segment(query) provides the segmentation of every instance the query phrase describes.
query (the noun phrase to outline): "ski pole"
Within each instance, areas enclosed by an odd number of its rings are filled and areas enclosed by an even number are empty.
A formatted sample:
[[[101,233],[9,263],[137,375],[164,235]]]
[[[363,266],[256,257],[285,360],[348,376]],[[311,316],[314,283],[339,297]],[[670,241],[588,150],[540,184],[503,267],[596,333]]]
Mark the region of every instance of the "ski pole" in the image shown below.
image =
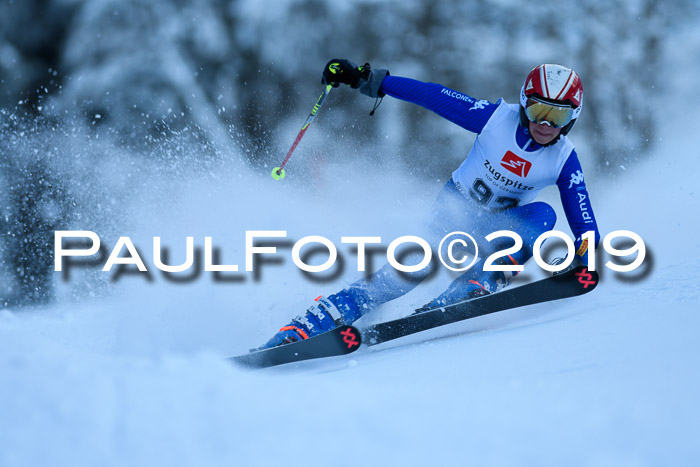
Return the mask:
[[[317,100],[306,121],[299,132],[289,151],[280,166],[273,169],[270,175],[276,180],[282,180],[285,176],[285,172],[284,168],[306,131],[308,127],[315,117],[318,111],[327,97],[332,87],[329,83]]]

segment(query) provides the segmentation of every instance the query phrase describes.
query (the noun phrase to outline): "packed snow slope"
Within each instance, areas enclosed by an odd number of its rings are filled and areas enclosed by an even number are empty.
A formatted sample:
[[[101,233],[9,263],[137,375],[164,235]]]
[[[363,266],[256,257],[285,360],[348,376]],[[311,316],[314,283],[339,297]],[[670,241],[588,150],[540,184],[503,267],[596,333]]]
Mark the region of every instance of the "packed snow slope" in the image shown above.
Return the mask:
[[[138,276],[121,279],[107,295],[77,303],[64,300],[47,309],[0,311],[0,466],[187,465],[479,465],[624,466],[697,465],[700,453],[696,438],[700,427],[698,357],[700,353],[697,272],[700,268],[699,211],[695,174],[700,173],[697,131],[691,121],[662,127],[663,139],[654,158],[627,168],[627,178],[611,183],[588,180],[602,233],[620,229],[632,230],[643,237],[649,250],[642,273],[616,274],[602,267],[603,281],[594,293],[574,299],[504,312],[439,329],[344,357],[255,372],[236,368],[224,358],[260,344],[319,293],[329,293],[353,277],[351,266],[333,283],[318,283],[303,277],[288,258],[282,265],[266,265],[259,280],[215,284],[207,275],[187,284],[170,283],[155,273],[151,283]],[[174,204],[182,203],[177,220],[165,221],[152,206],[131,207],[140,221],[137,231],[122,232],[145,244],[159,233],[176,251],[186,235],[214,236],[222,246],[224,263],[242,259],[243,230],[288,229],[290,239],[308,235],[382,235],[390,239],[411,230],[406,214],[427,211],[437,186],[413,186],[377,171],[327,168],[345,171],[323,186],[305,190],[292,176],[286,185],[267,181],[262,174],[254,183],[210,183],[173,190]],[[406,313],[425,302],[439,285],[431,284],[380,312],[386,317]]]

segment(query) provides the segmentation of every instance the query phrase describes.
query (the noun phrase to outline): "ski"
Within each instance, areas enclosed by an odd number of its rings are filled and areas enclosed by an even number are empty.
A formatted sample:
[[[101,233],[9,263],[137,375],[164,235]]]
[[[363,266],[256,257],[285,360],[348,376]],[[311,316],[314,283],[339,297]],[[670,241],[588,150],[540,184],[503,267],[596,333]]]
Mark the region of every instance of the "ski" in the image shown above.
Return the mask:
[[[572,269],[556,275],[511,289],[475,298],[443,307],[430,310],[390,321],[379,323],[361,330],[363,340],[371,346],[444,325],[504,310],[576,296],[590,292],[595,288],[599,280],[597,272],[588,270],[584,265]]]
[[[390,321],[379,323],[360,330],[351,325],[343,325],[330,331],[308,339],[268,349],[250,351],[250,353],[230,358],[233,362],[251,368],[263,368],[307,360],[348,354],[357,350],[363,341],[370,346],[386,342],[433,328],[500,311],[582,295],[595,289],[599,281],[597,272],[588,270],[586,266],[580,266],[559,274],[511,289],[437,308]]]
[[[259,350],[254,350],[250,353],[230,358],[233,362],[251,368],[263,368],[312,359],[343,355],[351,353],[358,349],[362,341],[361,334],[357,328],[349,325],[343,325],[327,332],[304,340],[267,349]]]

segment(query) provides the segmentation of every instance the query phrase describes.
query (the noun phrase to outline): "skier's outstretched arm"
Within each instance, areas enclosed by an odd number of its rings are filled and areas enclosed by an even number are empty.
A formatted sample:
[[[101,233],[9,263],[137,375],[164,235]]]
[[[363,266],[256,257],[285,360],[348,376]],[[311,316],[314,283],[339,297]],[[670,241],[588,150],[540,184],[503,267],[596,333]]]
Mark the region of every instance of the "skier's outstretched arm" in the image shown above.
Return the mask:
[[[380,90],[386,94],[396,98],[417,104],[470,131],[480,133],[488,120],[497,108],[497,104],[484,100],[477,100],[465,94],[453,90],[436,83],[427,83],[412,79],[387,75],[383,80]]]
[[[341,59],[333,59],[324,67],[323,79],[324,83],[336,86],[341,83],[346,84],[353,88],[359,88],[360,92],[371,97],[383,97],[387,95],[419,105],[468,130],[479,134],[499,104],[484,100],[477,100],[472,97],[435,83],[427,83],[412,79],[394,76],[390,75],[388,70],[382,69],[373,69],[367,64],[359,67],[347,60]]]

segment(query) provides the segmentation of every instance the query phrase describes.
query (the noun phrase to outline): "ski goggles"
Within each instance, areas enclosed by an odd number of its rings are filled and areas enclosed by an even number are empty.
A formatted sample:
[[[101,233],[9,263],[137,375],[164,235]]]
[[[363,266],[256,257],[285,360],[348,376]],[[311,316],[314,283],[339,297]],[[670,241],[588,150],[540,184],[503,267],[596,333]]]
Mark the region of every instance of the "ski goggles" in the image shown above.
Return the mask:
[[[534,97],[531,97],[526,100],[525,112],[528,119],[533,122],[539,124],[546,123],[555,128],[561,128],[567,125],[574,117],[575,108],[565,105],[559,105],[544,101]]]

